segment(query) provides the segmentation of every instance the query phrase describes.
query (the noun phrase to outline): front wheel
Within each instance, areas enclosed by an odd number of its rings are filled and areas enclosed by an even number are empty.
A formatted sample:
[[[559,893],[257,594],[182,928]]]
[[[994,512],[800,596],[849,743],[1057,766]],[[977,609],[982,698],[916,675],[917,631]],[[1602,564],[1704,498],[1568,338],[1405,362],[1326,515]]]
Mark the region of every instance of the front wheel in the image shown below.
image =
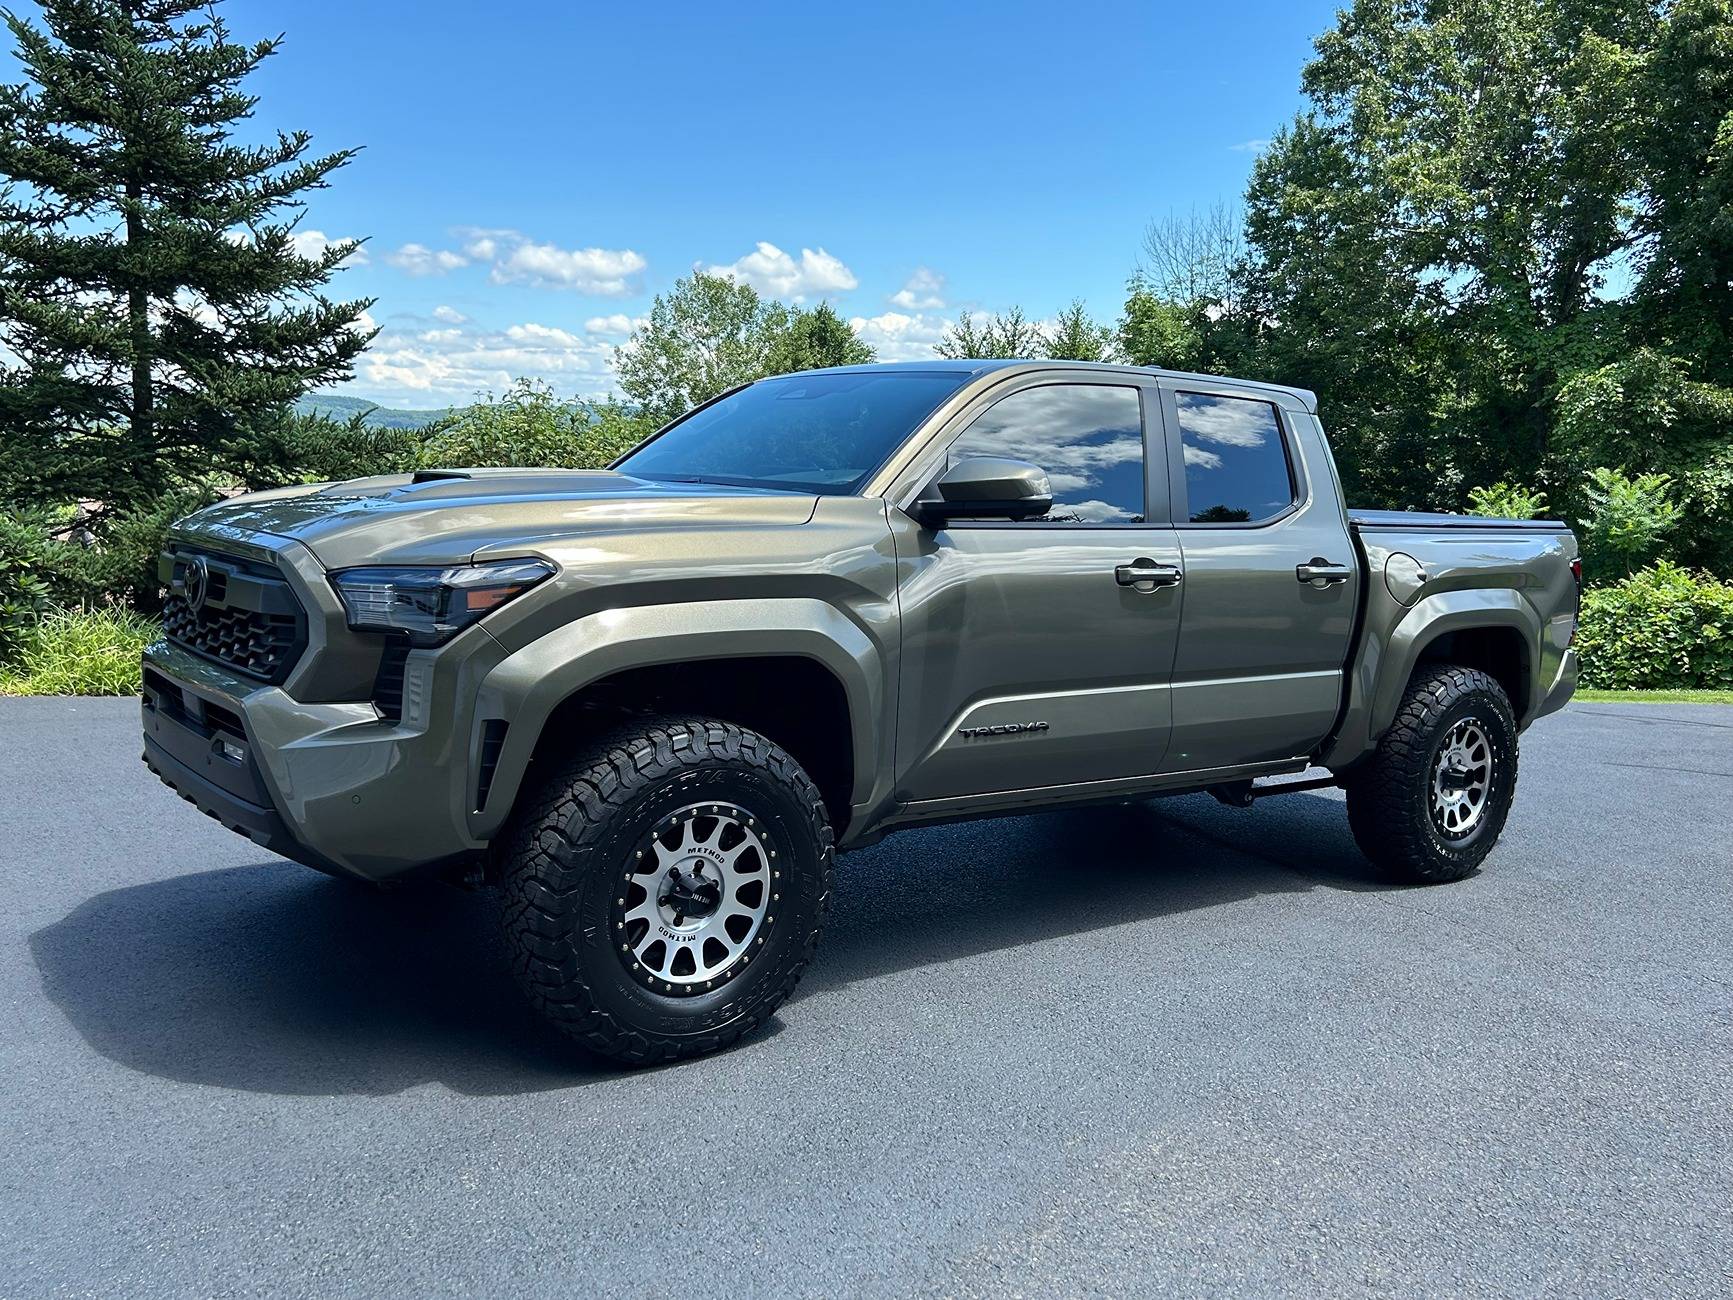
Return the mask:
[[[1507,695],[1497,681],[1481,670],[1441,664],[1416,674],[1394,721],[1372,756],[1345,781],[1350,828],[1363,852],[1391,878],[1410,883],[1442,883],[1472,875],[1493,848],[1505,824],[1516,785],[1518,752],[1516,723]]]
[[[814,952],[832,888],[834,853],[822,797],[791,755],[755,732],[713,719],[653,720],[606,738],[552,776],[517,815],[501,847],[505,934],[518,978],[533,1004],[562,1030],[597,1053],[635,1065],[667,1061],[720,1049],[764,1022],[789,995]]]

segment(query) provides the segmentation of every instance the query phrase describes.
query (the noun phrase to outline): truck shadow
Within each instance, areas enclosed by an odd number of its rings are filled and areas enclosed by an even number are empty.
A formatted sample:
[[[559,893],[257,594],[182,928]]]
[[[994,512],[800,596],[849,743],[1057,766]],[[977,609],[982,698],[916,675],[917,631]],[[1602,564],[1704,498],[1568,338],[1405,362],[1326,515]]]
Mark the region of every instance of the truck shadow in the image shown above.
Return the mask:
[[[95,1050],[130,1069],[177,1081],[282,1095],[386,1095],[431,1082],[471,1096],[507,1095],[578,1086],[618,1077],[621,1071],[590,1058],[537,1021],[515,989],[497,937],[494,899],[438,886],[381,895],[275,861],[165,879],[99,894],[30,939],[47,996]],[[1129,808],[1069,812],[908,832],[842,860],[836,908],[801,997],[897,971],[1139,920],[1150,920],[1271,892],[1374,887],[1348,835],[1339,803],[1295,795],[1253,815],[1191,799]]]
[[[1342,802],[1325,797],[1285,796],[1253,811],[1223,807],[1202,795],[1139,804],[964,823],[906,833],[840,860],[838,890],[819,954],[795,998],[893,972],[1074,934],[1223,905],[1254,896],[1326,888],[1354,891],[1387,889],[1351,839]]]

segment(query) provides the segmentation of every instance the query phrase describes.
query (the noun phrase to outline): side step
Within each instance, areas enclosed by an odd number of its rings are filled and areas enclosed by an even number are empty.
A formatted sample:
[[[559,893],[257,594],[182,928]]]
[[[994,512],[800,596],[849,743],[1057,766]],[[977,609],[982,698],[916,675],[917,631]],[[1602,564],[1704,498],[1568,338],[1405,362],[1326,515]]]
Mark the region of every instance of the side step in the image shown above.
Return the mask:
[[[1207,788],[1207,793],[1226,806],[1243,808],[1250,807],[1256,800],[1273,796],[1329,788],[1341,787],[1341,779],[1331,773],[1322,776],[1292,780],[1275,779],[1261,782],[1246,780],[1225,783]]]

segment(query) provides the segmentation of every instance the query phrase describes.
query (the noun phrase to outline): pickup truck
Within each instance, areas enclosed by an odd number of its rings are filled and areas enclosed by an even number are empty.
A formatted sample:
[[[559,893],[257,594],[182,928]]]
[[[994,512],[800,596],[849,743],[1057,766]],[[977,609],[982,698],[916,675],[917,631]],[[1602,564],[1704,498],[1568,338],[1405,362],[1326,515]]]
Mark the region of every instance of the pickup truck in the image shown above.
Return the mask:
[[[665,1061],[729,1045],[773,1014],[811,960],[834,884],[834,856],[896,830],[956,819],[1205,791],[1233,804],[1327,784],[1344,786],[1351,830],[1369,860],[1398,881],[1432,884],[1471,875],[1495,846],[1513,801],[1520,731],[1570,698],[1580,581],[1575,537],[1556,523],[1346,509],[1312,392],[1256,382],[1109,365],[964,360],[841,368],[762,379],[697,406],[606,469],[437,470],[259,492],[203,509],[172,528],[160,570],[169,593],[163,636],[143,654],[145,762],[186,800],[263,847],[334,875],[381,883],[433,875],[502,889],[505,937],[528,998],[582,1045],[627,1062]]]

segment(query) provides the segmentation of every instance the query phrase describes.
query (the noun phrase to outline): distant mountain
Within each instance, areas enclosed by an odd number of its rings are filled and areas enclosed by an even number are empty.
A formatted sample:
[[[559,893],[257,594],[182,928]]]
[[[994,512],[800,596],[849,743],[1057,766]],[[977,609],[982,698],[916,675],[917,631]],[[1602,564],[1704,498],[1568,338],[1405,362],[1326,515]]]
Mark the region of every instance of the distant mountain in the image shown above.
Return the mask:
[[[395,429],[410,429],[419,428],[452,413],[452,408],[425,410],[396,409],[382,406],[364,399],[334,394],[310,394],[298,399],[294,406],[299,413],[321,415],[344,422],[359,414],[366,413],[366,423],[377,427]]]

